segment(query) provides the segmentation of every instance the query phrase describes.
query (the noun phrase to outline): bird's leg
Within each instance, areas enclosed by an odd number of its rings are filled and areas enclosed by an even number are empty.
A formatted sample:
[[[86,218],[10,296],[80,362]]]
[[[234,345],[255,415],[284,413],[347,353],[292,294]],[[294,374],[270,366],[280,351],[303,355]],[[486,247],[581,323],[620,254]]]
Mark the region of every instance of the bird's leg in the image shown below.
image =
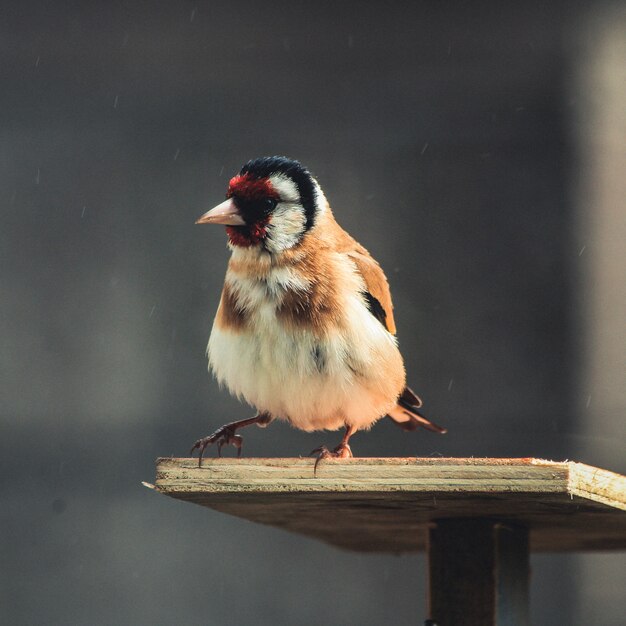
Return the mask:
[[[271,422],[273,418],[272,415],[266,412],[260,412],[253,417],[233,422],[225,425],[219,428],[212,434],[196,441],[190,451],[190,456],[193,456],[194,450],[199,449],[199,467],[202,467],[202,459],[206,448],[214,443],[217,443],[218,455],[221,458],[221,450],[224,445],[234,445],[237,449],[237,456],[241,457],[243,438],[235,432],[239,429],[254,424],[261,426],[265,426]]]
[[[317,455],[314,467],[314,474],[316,474],[317,466],[322,459],[335,458],[350,458],[354,456],[348,443],[350,437],[354,434],[355,430],[354,426],[348,425],[346,423],[346,430],[340,444],[335,447],[332,451],[325,446],[321,446],[313,450],[308,456]]]

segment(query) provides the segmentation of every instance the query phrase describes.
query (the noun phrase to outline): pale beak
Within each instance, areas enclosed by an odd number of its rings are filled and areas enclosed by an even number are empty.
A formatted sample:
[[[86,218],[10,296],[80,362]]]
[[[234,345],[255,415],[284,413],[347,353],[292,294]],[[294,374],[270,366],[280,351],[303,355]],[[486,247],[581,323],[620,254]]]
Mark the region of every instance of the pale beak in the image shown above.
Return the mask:
[[[208,224],[237,225],[245,225],[245,222],[233,200],[229,198],[206,213],[196,220],[195,224]]]

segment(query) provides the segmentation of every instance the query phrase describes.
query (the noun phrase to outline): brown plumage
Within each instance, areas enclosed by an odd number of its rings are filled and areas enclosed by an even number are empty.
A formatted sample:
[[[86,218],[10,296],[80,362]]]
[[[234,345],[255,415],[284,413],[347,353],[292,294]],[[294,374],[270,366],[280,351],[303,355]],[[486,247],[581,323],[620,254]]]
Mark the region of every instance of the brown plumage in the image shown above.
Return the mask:
[[[223,289],[215,320],[215,324],[223,328],[227,328],[233,331],[238,331],[244,328],[248,322],[249,314],[239,305],[238,300],[231,287],[226,284]]]

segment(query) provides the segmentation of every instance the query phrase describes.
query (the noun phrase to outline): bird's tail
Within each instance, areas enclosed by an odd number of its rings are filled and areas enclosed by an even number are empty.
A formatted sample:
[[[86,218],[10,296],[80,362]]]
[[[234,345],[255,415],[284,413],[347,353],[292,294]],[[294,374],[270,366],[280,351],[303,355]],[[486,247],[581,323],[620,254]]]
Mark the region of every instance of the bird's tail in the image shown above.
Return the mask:
[[[430,431],[442,434],[446,433],[447,429],[437,425],[421,414],[419,410],[422,405],[422,400],[408,387],[406,387],[398,399],[397,405],[389,412],[387,416],[400,427],[407,431],[412,431],[420,427]]]

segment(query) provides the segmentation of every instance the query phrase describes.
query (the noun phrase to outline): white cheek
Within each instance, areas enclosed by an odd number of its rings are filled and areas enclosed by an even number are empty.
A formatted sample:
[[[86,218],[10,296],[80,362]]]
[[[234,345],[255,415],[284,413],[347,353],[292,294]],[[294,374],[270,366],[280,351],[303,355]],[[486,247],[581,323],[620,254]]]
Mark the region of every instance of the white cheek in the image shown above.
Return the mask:
[[[295,203],[299,202],[299,193],[296,184],[290,178],[283,174],[278,173],[270,176],[269,181],[282,200],[288,203]]]
[[[272,252],[278,252],[283,251],[292,247],[299,241],[304,231],[306,219],[302,208],[299,204],[281,202],[275,211],[267,228],[268,235],[265,244],[268,250]]]

